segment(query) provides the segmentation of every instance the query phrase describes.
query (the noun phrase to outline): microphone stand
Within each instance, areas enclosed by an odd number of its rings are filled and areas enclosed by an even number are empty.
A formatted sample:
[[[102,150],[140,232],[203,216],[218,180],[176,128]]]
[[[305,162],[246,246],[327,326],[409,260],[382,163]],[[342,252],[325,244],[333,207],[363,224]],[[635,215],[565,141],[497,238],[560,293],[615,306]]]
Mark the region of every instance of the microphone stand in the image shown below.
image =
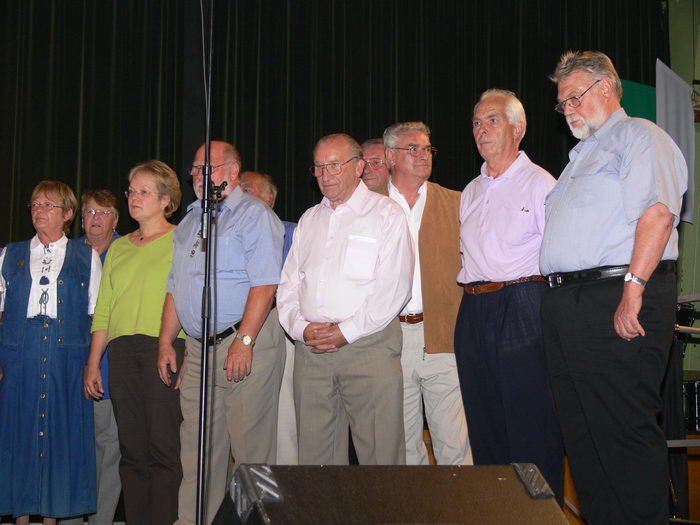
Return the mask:
[[[214,186],[212,181],[211,150],[211,86],[212,72],[214,0],[200,0],[200,8],[202,24],[203,77],[205,101],[205,152],[203,174],[201,233],[202,247],[205,253],[204,284],[202,294],[202,330],[198,447],[198,463],[196,509],[196,525],[205,525],[206,510],[205,501],[206,475],[207,414],[208,398],[207,380],[209,373],[208,351],[211,327],[210,323],[212,288],[211,274],[212,266],[212,247],[216,240],[212,235],[212,225],[215,231],[216,204],[221,198],[221,193],[228,183],[224,182],[219,186]],[[208,16],[205,16],[204,1],[209,6]],[[208,21],[208,35],[204,34],[207,25],[204,21]]]

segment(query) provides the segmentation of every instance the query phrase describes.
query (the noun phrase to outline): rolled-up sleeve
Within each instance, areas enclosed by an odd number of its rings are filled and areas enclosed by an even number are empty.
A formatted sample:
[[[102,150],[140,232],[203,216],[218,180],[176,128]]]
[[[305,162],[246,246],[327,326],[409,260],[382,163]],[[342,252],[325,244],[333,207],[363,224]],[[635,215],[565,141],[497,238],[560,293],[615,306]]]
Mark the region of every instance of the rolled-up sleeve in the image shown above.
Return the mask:
[[[647,126],[635,122],[636,126],[630,126],[629,134],[634,134],[628,146],[624,151],[620,173],[625,214],[629,222],[637,221],[655,203],[663,203],[675,217],[675,223],[678,223],[681,210],[682,196],[687,188],[687,168],[680,152],[670,138],[660,128]]]
[[[267,285],[274,285],[279,284],[282,265],[282,258],[284,238],[284,228],[281,222],[273,212],[266,208],[259,208],[260,213],[251,213],[245,216],[246,224],[242,227],[243,237],[242,243],[245,251],[245,261],[247,273],[251,287]]]

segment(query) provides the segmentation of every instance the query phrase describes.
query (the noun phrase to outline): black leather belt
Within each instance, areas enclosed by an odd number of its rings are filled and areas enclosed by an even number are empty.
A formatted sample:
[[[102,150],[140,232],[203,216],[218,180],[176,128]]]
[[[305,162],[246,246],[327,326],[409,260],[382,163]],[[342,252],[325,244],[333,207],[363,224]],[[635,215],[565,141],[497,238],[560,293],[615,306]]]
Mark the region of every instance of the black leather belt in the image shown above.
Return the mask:
[[[212,346],[217,345],[223,340],[231,335],[239,329],[241,321],[240,321],[235,324],[216,334],[209,337],[209,341],[208,346]],[[195,338],[198,342],[202,343],[202,338]]]
[[[553,273],[546,276],[549,287],[553,288],[557,288],[575,283],[580,283],[619,277],[623,277],[629,270],[629,265],[622,266],[607,266],[570,272]],[[676,261],[661,261],[653,273],[664,273],[675,272],[676,268]]]

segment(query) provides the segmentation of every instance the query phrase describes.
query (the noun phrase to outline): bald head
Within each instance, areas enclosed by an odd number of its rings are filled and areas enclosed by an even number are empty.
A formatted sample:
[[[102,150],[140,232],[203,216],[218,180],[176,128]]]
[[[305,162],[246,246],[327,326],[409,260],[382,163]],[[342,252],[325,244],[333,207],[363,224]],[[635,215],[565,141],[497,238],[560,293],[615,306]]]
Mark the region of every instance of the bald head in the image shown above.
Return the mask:
[[[240,174],[239,178],[242,191],[265,202],[270,208],[274,207],[277,194],[277,188],[269,175],[251,171],[247,171]]]
[[[231,144],[221,141],[211,141],[210,158],[210,163],[212,166],[212,180],[213,184],[219,186],[222,182],[226,182],[226,187],[222,192],[223,197],[229,194],[239,183],[239,175],[241,164],[240,154],[236,148]],[[204,165],[205,151],[204,143],[197,151],[194,158],[192,168],[192,173],[195,192],[198,198],[202,198],[203,190],[203,179],[202,166]]]

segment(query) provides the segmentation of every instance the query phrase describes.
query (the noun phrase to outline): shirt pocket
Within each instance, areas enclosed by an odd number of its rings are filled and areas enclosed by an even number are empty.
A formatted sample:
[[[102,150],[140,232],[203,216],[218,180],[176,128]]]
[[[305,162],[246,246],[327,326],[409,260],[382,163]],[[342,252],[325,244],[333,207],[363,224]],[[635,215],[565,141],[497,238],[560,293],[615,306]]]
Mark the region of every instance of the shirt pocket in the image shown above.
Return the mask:
[[[348,238],[347,246],[343,266],[343,273],[347,276],[353,279],[364,280],[371,280],[374,276],[374,271],[378,255],[378,243],[377,239],[369,237],[350,234]]]
[[[244,252],[244,248],[237,238],[226,236],[220,236],[217,238],[216,253],[216,263],[215,272],[225,274],[228,276],[241,277],[246,277],[247,273],[245,257],[243,256]]]

